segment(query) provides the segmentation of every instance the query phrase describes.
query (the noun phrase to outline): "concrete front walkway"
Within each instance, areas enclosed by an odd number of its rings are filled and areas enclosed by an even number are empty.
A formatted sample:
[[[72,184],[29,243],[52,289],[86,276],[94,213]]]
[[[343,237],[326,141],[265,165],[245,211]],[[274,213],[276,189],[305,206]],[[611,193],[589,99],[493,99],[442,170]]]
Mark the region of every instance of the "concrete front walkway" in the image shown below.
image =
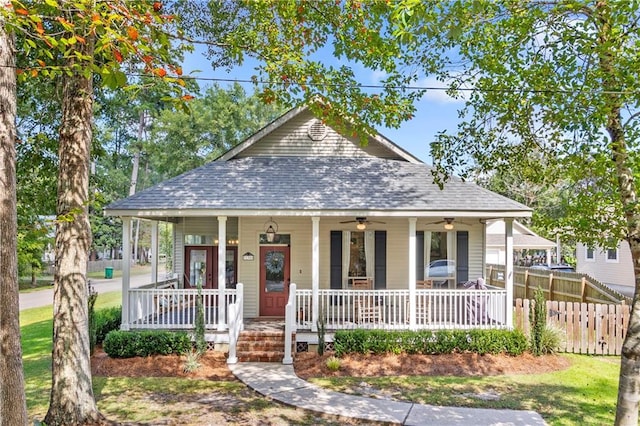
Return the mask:
[[[472,425],[476,426],[487,425],[546,425],[539,413],[531,411],[482,409],[433,406],[350,395],[328,390],[300,379],[294,372],[293,366],[276,363],[240,363],[229,366],[234,375],[248,386],[264,396],[291,406],[335,416],[356,418],[365,420],[406,425]]]

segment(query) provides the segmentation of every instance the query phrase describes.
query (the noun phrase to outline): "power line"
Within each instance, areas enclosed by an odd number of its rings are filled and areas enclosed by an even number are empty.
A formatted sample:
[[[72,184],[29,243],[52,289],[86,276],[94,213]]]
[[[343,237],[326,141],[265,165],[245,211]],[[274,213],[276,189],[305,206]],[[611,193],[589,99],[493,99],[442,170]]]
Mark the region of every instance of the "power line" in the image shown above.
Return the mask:
[[[640,91],[608,90],[587,90],[529,89],[487,88],[465,87],[460,87],[456,88],[437,86],[395,85],[373,84],[317,83],[302,83],[290,80],[286,81],[272,81],[252,79],[243,79],[218,77],[188,76],[183,75],[179,76],[166,76],[171,78],[195,81],[249,84],[258,85],[292,85],[312,87],[334,87],[368,89],[387,89],[411,91],[445,91],[452,90],[460,92],[507,93],[572,94],[581,93],[621,95],[640,95]],[[129,77],[140,77],[162,79],[167,77],[162,77],[150,74],[127,73],[123,73]],[[20,69],[20,67],[7,65],[0,65],[1,68],[9,68]],[[55,69],[55,67],[45,67],[43,68],[32,68],[35,69]]]

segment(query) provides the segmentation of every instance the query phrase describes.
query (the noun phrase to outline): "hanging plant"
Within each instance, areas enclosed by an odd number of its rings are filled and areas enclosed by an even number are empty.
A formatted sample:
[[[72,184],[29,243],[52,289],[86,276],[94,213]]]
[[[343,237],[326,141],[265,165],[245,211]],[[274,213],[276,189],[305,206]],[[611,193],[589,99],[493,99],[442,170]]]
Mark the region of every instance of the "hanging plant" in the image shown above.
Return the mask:
[[[284,253],[278,252],[268,252],[265,257],[265,266],[268,272],[274,274],[279,273],[283,270],[284,262]]]

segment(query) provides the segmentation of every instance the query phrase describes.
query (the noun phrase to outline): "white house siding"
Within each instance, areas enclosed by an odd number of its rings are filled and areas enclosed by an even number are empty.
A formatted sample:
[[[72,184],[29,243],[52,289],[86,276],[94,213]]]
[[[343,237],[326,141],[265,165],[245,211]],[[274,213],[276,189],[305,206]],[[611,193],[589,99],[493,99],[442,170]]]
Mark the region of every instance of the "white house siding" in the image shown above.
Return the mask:
[[[364,157],[373,156],[381,158],[398,158],[398,155],[372,139],[366,147],[361,147],[358,140],[344,137],[328,127],[326,136],[321,140],[314,141],[308,135],[308,127],[317,120],[307,111],[281,126],[252,146],[237,155],[237,158],[261,156],[329,156],[352,157]]]
[[[246,218],[239,218],[239,236],[238,259],[238,282],[244,283],[244,317],[253,317],[258,316],[258,304],[259,290],[258,286],[259,270],[259,248],[258,241],[260,230],[266,219]],[[254,255],[254,260],[246,261],[242,259],[243,253],[250,253]]]
[[[628,242],[623,240],[618,246],[618,262],[607,261],[607,251],[597,248],[594,252],[594,261],[588,261],[585,256],[586,248],[583,244],[578,243],[576,247],[576,261],[577,259],[576,272],[586,274],[606,284],[610,284],[628,286],[633,288],[635,286],[632,257]]]
[[[174,262],[173,263],[174,273],[176,274],[182,287],[184,285],[183,281],[184,265],[184,236],[182,227],[174,224],[173,229],[173,238],[174,244],[173,251],[174,249],[173,258]]]
[[[469,263],[468,280],[476,280],[477,278],[484,277],[484,268],[483,257],[484,243],[483,238],[484,228],[482,224],[478,224],[468,228],[469,234]]]

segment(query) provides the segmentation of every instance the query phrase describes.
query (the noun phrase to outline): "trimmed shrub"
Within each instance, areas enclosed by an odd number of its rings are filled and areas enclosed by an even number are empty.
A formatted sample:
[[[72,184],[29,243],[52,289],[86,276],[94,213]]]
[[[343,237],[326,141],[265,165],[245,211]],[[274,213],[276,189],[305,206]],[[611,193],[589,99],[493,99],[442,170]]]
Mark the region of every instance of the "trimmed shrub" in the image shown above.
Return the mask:
[[[337,330],[334,337],[335,354],[339,357],[349,353],[372,354],[394,353],[421,354],[448,354],[458,352],[472,352],[482,354],[494,354],[505,353],[513,356],[521,354],[527,350],[528,342],[526,337],[520,330],[482,330],[478,329],[464,330],[438,330],[402,331],[364,330]]]
[[[178,354],[185,354],[190,352],[192,346],[190,337],[184,332],[156,331],[125,331],[115,330],[108,333],[103,344],[103,348],[108,355],[113,358],[127,358],[139,356]]]
[[[96,343],[102,343],[109,332],[115,330],[119,330],[121,325],[121,319],[122,311],[121,307],[114,307],[110,308],[106,308],[95,311],[95,325]]]

